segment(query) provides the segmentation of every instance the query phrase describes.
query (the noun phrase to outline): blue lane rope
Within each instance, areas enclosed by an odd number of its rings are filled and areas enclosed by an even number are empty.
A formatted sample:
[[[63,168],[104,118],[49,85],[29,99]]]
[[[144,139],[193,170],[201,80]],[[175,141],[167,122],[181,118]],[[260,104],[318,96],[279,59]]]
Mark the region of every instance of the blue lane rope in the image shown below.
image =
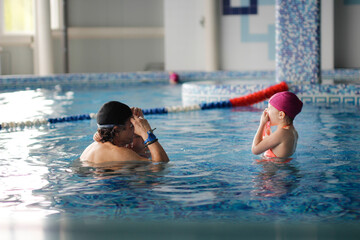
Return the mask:
[[[55,118],[41,119],[37,119],[32,121],[14,122],[4,122],[0,124],[0,130],[5,129],[12,129],[29,127],[45,125],[66,122],[70,122],[86,120],[95,119],[97,114],[91,112],[90,114],[86,114],[67,116],[59,117]],[[197,104],[189,106],[177,106],[157,108],[142,109],[144,115],[165,114],[171,113],[191,111],[204,110],[218,108],[225,108],[232,107],[231,101],[221,101],[219,102],[213,102],[209,103]]]
[[[188,106],[179,106],[158,108],[144,109],[142,110],[144,115],[155,114],[163,114],[188,111],[203,110],[218,108],[226,108],[240,106],[246,106],[254,104],[265,100],[270,97],[277,92],[286,91],[288,90],[288,86],[285,81],[281,83],[271,86],[263,90],[256,92],[248,94],[248,95],[230,99],[231,100],[199,104]],[[92,113],[91,114],[87,114],[45,119],[37,119],[33,121],[20,122],[16,122],[0,123],[0,129],[11,129],[38,126],[46,124],[52,124],[64,122],[68,122],[91,119],[96,118],[96,114]]]
[[[85,114],[81,115],[77,115],[64,117],[56,118],[49,118],[48,121],[50,123],[67,122],[82,120],[91,119],[91,118],[90,114]]]

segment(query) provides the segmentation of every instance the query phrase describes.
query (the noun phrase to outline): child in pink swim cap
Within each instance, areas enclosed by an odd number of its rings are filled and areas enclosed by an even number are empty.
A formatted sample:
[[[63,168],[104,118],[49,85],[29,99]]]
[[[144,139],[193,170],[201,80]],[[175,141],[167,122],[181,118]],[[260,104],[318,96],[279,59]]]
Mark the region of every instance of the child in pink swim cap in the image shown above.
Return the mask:
[[[293,93],[286,91],[273,95],[269,100],[268,108],[265,109],[262,114],[259,127],[253,141],[252,148],[252,152],[257,155],[263,153],[266,158],[287,158],[294,154],[297,144],[298,134],[293,124],[294,117],[301,112],[303,104],[299,98]],[[276,132],[271,133],[270,127],[273,126],[277,126]]]

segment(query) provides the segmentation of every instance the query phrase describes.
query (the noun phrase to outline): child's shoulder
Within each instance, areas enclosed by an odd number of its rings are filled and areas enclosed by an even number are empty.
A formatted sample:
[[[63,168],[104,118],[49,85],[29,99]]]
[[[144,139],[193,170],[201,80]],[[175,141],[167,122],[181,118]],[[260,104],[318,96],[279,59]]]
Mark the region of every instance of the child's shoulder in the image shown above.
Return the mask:
[[[286,125],[279,127],[278,128],[278,129],[282,129],[287,130],[296,131],[296,129],[294,125],[292,124],[288,124],[290,125]]]
[[[283,127],[279,129],[279,132],[282,136],[286,136],[288,138],[298,138],[298,134],[297,131],[293,125],[289,125],[287,126],[283,126]]]

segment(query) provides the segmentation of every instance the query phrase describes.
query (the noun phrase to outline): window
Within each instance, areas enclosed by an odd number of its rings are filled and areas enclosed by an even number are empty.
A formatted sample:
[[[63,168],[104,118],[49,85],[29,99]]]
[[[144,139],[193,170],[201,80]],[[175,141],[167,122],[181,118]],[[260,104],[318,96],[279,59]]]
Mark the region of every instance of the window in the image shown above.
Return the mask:
[[[34,34],[34,29],[35,24],[34,19],[34,0],[3,0],[3,34]]]
[[[35,0],[0,0],[0,23],[3,23],[0,27],[0,35],[33,35],[35,32]],[[61,26],[61,7],[59,0],[50,0],[51,29],[59,29]]]

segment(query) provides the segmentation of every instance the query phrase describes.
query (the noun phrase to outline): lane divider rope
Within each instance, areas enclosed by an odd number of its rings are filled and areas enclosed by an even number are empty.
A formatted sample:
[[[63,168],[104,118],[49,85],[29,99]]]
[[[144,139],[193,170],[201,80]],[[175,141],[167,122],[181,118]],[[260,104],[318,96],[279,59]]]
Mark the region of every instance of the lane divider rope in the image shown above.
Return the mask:
[[[252,105],[266,100],[276,93],[289,90],[289,88],[285,81],[256,92],[243,96],[230,99],[231,100],[197,104],[189,106],[177,106],[157,108],[145,109],[142,110],[144,115],[157,114],[163,114],[181,112],[203,110],[219,108],[226,108]],[[89,114],[85,114],[69,116],[60,117],[56,118],[40,119],[36,119],[32,121],[12,122],[5,122],[0,124],[0,129],[10,129],[30,127],[65,122],[69,122],[85,120],[93,119],[97,118],[95,113],[91,113]]]

